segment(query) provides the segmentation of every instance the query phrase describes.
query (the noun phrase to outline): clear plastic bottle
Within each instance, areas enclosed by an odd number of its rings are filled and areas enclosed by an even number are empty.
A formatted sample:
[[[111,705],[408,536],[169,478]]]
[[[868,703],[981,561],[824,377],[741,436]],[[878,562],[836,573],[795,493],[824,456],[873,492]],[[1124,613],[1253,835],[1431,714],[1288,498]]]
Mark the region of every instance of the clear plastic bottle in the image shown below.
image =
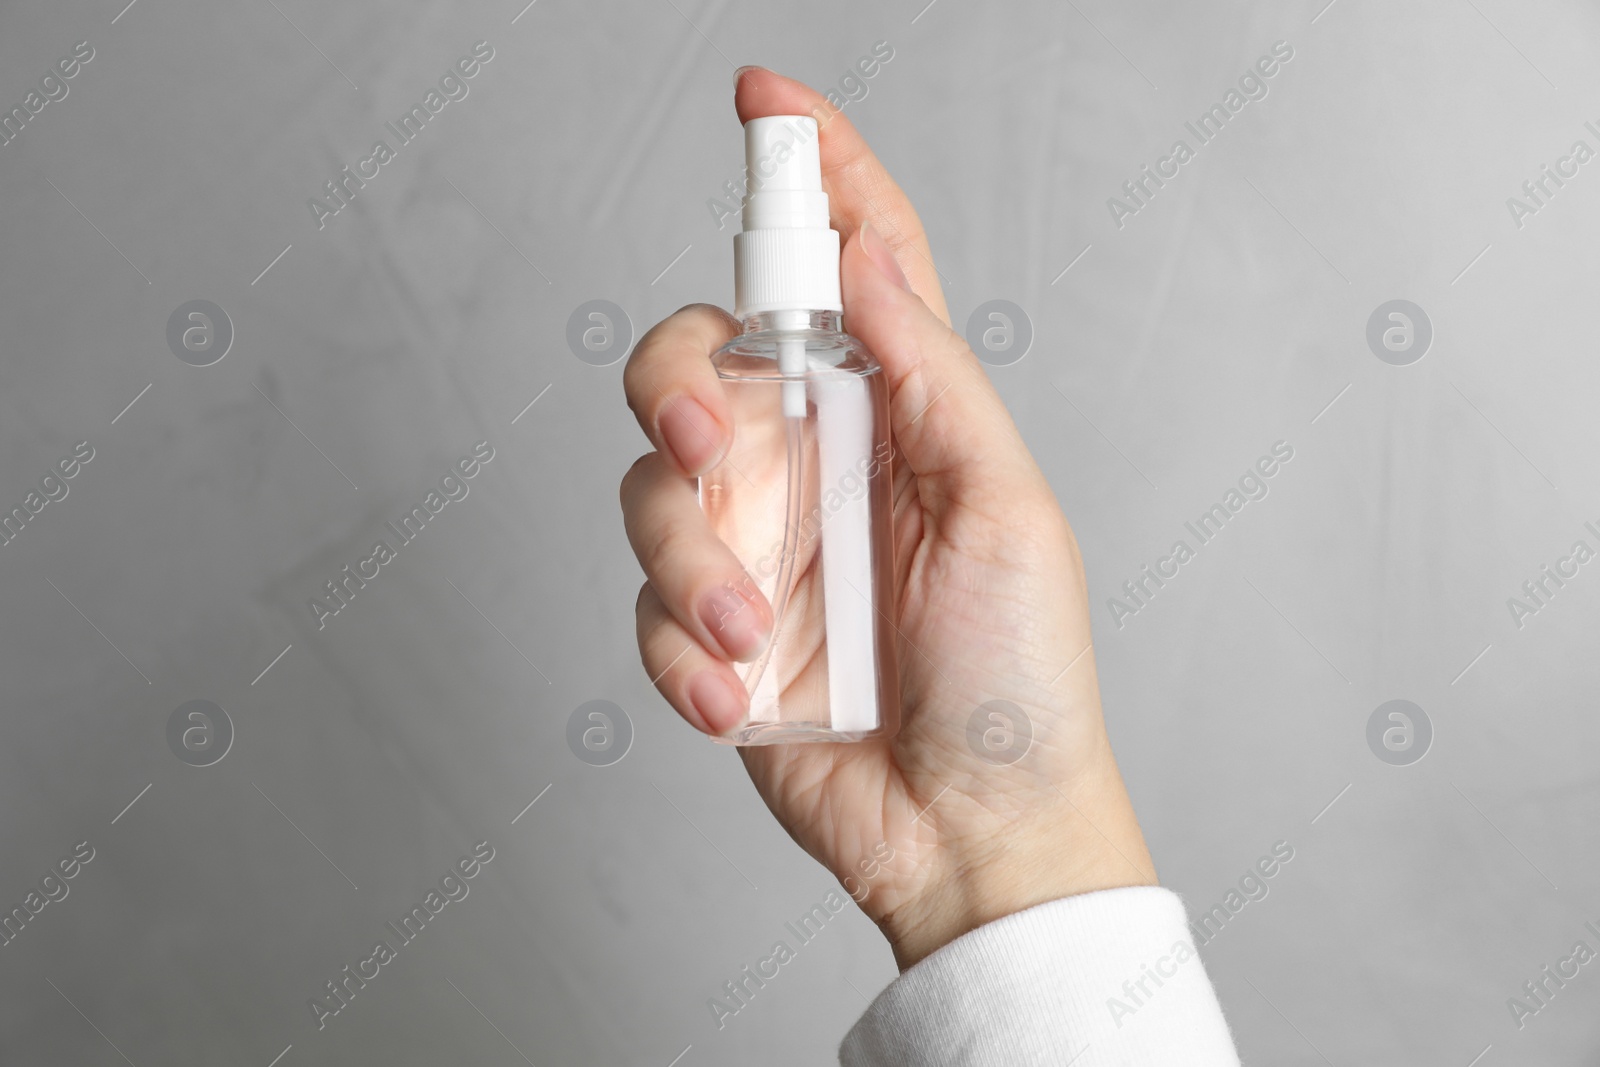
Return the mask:
[[[892,452],[886,380],[876,360],[859,341],[843,332],[838,287],[838,233],[828,228],[815,123],[810,118],[779,116],[745,124],[750,193],[745,200],[744,232],[735,239],[736,309],[745,331],[712,356],[732,411],[732,445],[716,466],[699,479],[700,502],[716,534],[730,547],[774,612],[773,637],[753,662],[734,665],[752,698],[748,721],[718,740],[734,744],[855,741],[892,736],[899,726],[892,525]]]

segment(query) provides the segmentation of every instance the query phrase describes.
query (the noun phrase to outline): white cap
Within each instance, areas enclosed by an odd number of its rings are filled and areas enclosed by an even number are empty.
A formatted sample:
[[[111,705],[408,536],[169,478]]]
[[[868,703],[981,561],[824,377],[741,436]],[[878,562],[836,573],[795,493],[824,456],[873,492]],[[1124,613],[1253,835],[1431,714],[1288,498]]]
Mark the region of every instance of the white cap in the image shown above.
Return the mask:
[[[749,120],[744,127],[748,185],[743,207],[743,232],[734,237],[736,318],[773,310],[842,310],[839,279],[840,235],[828,226],[828,196],[822,191],[819,136],[815,120],[808,116],[775,116]]]

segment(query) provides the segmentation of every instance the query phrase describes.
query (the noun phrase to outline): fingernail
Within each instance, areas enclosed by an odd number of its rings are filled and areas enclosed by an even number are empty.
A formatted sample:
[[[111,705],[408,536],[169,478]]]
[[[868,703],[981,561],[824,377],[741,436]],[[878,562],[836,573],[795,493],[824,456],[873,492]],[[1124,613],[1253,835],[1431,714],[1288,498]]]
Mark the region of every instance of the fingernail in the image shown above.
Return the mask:
[[[755,70],[764,69],[756,65],[746,65],[738,68],[735,72],[733,78],[733,83],[736,90],[744,74],[750,71]]]
[[[863,250],[871,261],[886,278],[907,292],[911,292],[911,286],[890,248],[869,222],[864,222],[861,228],[861,242]]]
[[[658,426],[664,443],[681,469],[690,476],[697,476],[710,469],[722,454],[723,429],[703,405],[691,397],[681,396],[669,400],[662,409],[658,419]]]
[[[757,607],[729,583],[707,595],[701,604],[700,615],[708,630],[732,659],[742,662],[752,659],[765,647],[768,637],[766,622],[759,616]]]
[[[692,678],[688,688],[690,702],[709,730],[716,734],[722,734],[738,725],[746,715],[745,694],[742,688],[737,688],[718,672],[707,670],[699,673]]]

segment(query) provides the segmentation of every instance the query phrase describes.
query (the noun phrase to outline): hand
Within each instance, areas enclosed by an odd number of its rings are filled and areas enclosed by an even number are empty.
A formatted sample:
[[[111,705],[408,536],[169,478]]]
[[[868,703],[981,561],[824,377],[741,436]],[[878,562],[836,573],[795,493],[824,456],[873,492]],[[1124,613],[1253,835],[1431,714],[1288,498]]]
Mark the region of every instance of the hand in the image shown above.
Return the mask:
[[[739,121],[772,115],[816,115],[832,224],[845,240],[841,264],[845,327],[877,355],[890,386],[894,455],[894,532],[897,598],[890,607],[898,632],[903,727],[888,741],[746,747],[738,750],[761,796],[795,841],[839,878],[888,938],[902,970],[970,929],[1032,905],[1092,890],[1155,883],[1152,865],[1105,735],[1094,662],[1084,574],[1075,539],[1046,481],[974,354],[952,329],[923,229],[911,205],[847,119],[810,88],[760,68],[746,68],[736,83]],[[717,734],[740,724],[749,700],[728,661],[752,659],[772,629],[771,605],[754,602],[719,628],[726,589],[752,587],[734,554],[710,532],[690,479],[710,468],[729,445],[730,407],[707,357],[740,330],[720,309],[694,304],[665,319],[640,340],[625,370],[627,400],[656,449],[636,462],[621,484],[625,526],[647,578],[635,609],[643,665],[666,698],[695,729]],[[967,740],[973,710],[992,700],[1010,701],[1032,721],[1032,746],[1018,761],[1004,766],[979,757]]]

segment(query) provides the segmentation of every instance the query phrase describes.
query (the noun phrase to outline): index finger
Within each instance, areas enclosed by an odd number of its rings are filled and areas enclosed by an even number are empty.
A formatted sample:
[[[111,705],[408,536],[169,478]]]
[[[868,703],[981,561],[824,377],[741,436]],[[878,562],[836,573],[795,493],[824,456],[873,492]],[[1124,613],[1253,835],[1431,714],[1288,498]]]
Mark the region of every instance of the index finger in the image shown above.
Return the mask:
[[[821,94],[801,83],[760,67],[744,67],[736,75],[735,104],[741,123],[757,118],[781,115],[806,115],[815,118],[819,128],[822,177],[829,200],[831,221],[845,242],[867,221],[885,238],[915,292],[939,318],[949,325],[949,316],[924,229],[908,198],[882,165],[852,123]]]

